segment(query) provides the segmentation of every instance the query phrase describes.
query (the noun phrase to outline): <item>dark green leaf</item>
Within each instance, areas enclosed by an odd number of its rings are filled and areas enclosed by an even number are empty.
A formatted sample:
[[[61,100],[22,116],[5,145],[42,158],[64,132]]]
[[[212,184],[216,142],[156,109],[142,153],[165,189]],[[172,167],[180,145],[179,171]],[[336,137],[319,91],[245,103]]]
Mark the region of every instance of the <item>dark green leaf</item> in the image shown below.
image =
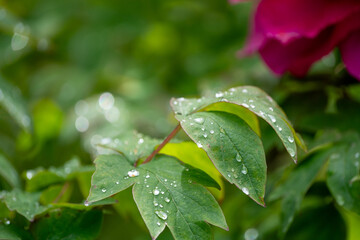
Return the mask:
[[[31,221],[35,218],[34,217],[45,212],[48,208],[48,207],[40,205],[39,202],[40,193],[34,193],[22,192],[22,191],[18,189],[14,189],[13,191],[6,194],[5,197],[5,202],[8,208],[12,211],[16,211],[20,214],[22,215],[30,221]]]
[[[69,239],[87,240],[96,239],[100,231],[102,222],[102,210],[79,211],[71,209],[66,208],[61,211],[51,211],[49,217],[43,218],[36,224],[35,228],[35,232],[38,239],[57,240]]]
[[[213,162],[215,166],[220,172],[229,182],[234,184],[258,203],[264,206],[264,200],[266,176],[266,166],[265,155],[261,140],[243,120],[232,114],[220,112],[199,112],[188,116],[178,115],[176,116],[185,132],[196,142],[199,148],[203,148]]]
[[[359,181],[355,178],[359,176],[360,162],[360,141],[358,137],[355,140],[349,143],[339,147],[336,152],[332,154],[330,159],[328,169],[327,184],[332,194],[336,200],[339,205],[349,210],[360,214],[360,188]]]
[[[328,150],[328,148],[322,148],[317,151],[313,152],[307,156],[301,162],[290,174],[283,184],[277,187],[270,197],[272,199],[276,199],[282,197],[282,231],[285,233],[292,222],[295,214],[300,208],[301,203],[306,193],[322,167],[331,154]]]
[[[20,187],[20,181],[19,176],[16,170],[15,169],[4,156],[0,154],[0,176],[1,176],[14,188]]]
[[[303,146],[300,141],[300,140],[296,135],[294,130],[286,116],[279,106],[274,101],[270,96],[258,88],[249,86],[246,86],[229,89],[228,91],[216,93],[214,97],[205,97],[198,99],[188,99],[180,98],[171,100],[171,104],[176,117],[181,116],[187,116],[199,110],[205,110],[210,105],[219,102],[225,102],[230,104],[234,104],[240,107],[247,109],[263,119],[270,124],[282,141],[285,147],[293,159],[296,161],[297,157],[297,150],[295,142],[299,142],[300,146]]]

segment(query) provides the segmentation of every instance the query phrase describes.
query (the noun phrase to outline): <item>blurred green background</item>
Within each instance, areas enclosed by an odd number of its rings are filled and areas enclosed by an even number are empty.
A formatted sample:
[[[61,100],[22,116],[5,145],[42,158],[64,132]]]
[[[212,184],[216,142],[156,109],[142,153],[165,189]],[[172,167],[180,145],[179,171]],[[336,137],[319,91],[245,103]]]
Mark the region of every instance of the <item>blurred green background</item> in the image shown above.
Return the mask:
[[[241,60],[236,58],[236,51],[242,47],[246,39],[252,7],[251,3],[232,5],[223,0],[165,0],[133,0],[111,1],[107,0],[69,1],[40,0],[8,1],[0,0],[0,75],[4,82],[14,87],[13,97],[26,114],[16,117],[5,107],[0,107],[0,153],[10,160],[25,182],[27,169],[60,167],[74,156],[78,157],[83,165],[91,165],[97,150],[94,146],[108,137],[134,129],[144,134],[158,138],[166,137],[176,124],[168,104],[171,97],[194,97],[241,85],[255,85],[265,90],[276,99],[288,115],[296,130],[302,134],[310,148],[329,130],[338,133],[348,131],[360,132],[360,85],[346,73],[336,51],[317,63],[305,79],[296,79],[287,75],[280,79],[271,73],[257,56]],[[270,202],[265,209],[245,197],[233,185],[226,185],[222,206],[230,228],[229,232],[214,228],[215,239],[277,239],[280,217],[279,202]],[[343,210],[339,212],[322,185],[320,176],[319,190],[321,198],[310,197],[299,217],[299,223],[290,229],[288,239],[310,239],[293,237],[299,232],[313,233],[314,229],[309,229],[300,222],[315,218],[317,222],[332,219],[338,230],[331,226],[314,226],[334,234],[339,230],[341,238],[348,231],[347,238],[355,240],[358,233],[353,233],[349,226],[359,226],[359,218]],[[130,190],[118,195],[120,203],[106,209],[99,239],[151,239],[132,200]],[[262,137],[267,155],[269,177],[267,185],[270,191],[286,169],[293,167],[276,137],[269,127],[262,124]],[[82,202],[86,197],[91,174],[80,175],[71,188],[71,196],[65,201]],[[166,231],[158,239],[171,239],[170,233]],[[11,188],[2,180],[0,188],[6,190]],[[187,139],[184,134],[178,134],[179,139]]]

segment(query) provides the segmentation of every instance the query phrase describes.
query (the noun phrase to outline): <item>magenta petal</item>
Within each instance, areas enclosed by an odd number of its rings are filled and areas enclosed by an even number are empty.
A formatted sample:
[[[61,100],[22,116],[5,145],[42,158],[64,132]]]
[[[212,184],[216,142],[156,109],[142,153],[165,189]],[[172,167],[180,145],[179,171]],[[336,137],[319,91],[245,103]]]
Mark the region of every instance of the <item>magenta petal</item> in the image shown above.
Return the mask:
[[[353,33],[349,35],[347,39],[340,44],[340,49],[343,61],[349,73],[360,81],[360,30],[358,31]]]
[[[265,36],[271,38],[275,38],[279,40],[283,43],[287,43],[296,38],[303,37],[313,38],[323,30],[329,26],[341,21],[347,17],[360,9],[360,0],[262,0],[259,4],[255,16],[255,20],[257,27],[261,28]]]

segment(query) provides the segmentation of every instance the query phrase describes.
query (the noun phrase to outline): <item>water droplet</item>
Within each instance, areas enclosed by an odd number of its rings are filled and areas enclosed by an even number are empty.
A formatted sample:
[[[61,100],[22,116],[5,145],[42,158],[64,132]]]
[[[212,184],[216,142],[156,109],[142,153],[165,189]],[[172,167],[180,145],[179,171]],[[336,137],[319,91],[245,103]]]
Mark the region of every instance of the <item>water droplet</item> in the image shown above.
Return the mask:
[[[114,182],[118,185],[119,183],[119,181]]]
[[[242,160],[241,156],[238,152],[236,155],[236,160],[237,162],[241,162]]]
[[[247,174],[248,171],[245,165],[244,164],[241,171],[243,174]]]
[[[224,96],[225,95],[221,92],[219,92],[215,94],[215,96],[216,98],[220,98]]]
[[[144,177],[146,178],[150,178],[150,175],[148,174]]]
[[[244,235],[245,240],[256,240],[258,238],[259,234],[257,230],[253,228],[251,228],[247,230],[246,231]]]
[[[101,190],[104,194],[107,190],[105,188],[102,188]]]
[[[277,126],[278,130],[281,131],[282,131],[282,128],[279,126]]]
[[[359,158],[360,154],[358,151],[356,154],[355,152],[355,158]]]
[[[231,178],[231,174],[230,173],[226,175],[229,176],[227,177]]]
[[[277,122],[276,121],[276,118],[273,116],[269,114],[268,115],[268,116],[273,123]]]
[[[198,148],[202,148],[203,146],[199,141],[197,144]]]
[[[139,170],[138,172],[135,168],[134,170],[128,171],[128,176],[132,178],[133,177],[139,176]]]
[[[210,130],[210,134],[214,134],[214,130]]]
[[[111,139],[109,138],[102,138],[100,142],[102,145],[110,144],[111,143]]]
[[[201,127],[201,130],[204,131],[205,131],[205,127]]]
[[[84,132],[88,130],[89,126],[89,122],[87,118],[82,116],[81,116],[77,118],[75,122],[75,126],[77,130],[77,131],[82,132]]]
[[[288,136],[288,140],[291,144],[292,143],[294,142],[294,138],[290,136]]]
[[[99,97],[99,101],[98,102],[100,107],[104,110],[108,110],[112,108],[115,102],[115,100],[112,94],[108,92],[106,92],[100,95],[102,96]]]
[[[87,102],[83,100],[81,100],[76,103],[74,108],[75,112],[78,116],[81,116],[87,114],[88,112],[89,107]]]
[[[28,36],[21,33],[15,32],[12,38],[11,43],[11,47],[13,51],[18,51],[26,47],[27,43],[28,45],[29,38]]]
[[[192,182],[193,181],[189,179],[188,182],[189,183],[191,184]]]
[[[163,200],[165,200],[165,202],[169,203],[170,201],[171,200],[167,197]]]
[[[270,112],[271,111],[274,111],[272,107],[269,107]]]
[[[149,188],[149,185],[146,185],[147,188]]]
[[[160,218],[164,220],[168,219],[166,218],[168,217],[166,213],[162,211],[155,211],[156,215]]]
[[[289,148],[290,149],[287,149],[291,157],[294,157],[295,155],[295,151],[294,150]]]
[[[215,124],[213,123],[215,122],[210,122],[211,125]]]
[[[169,180],[165,179],[163,180],[166,182]]]
[[[153,203],[155,207],[159,205],[157,201],[155,199]]]
[[[88,201],[85,201],[84,204],[84,206],[89,206],[89,205]]]
[[[158,189],[154,189],[153,194],[155,195],[159,195],[160,191]]]
[[[207,138],[208,135],[206,133],[202,135],[204,136],[202,137]]]
[[[194,121],[200,124],[203,124],[204,122],[204,118],[200,118],[202,117],[198,118],[195,118]]]
[[[235,172],[233,175],[236,180],[238,177],[238,176]]]
[[[236,170],[233,168],[230,170],[233,172]]]
[[[157,225],[160,226],[161,225],[160,222],[157,222]]]
[[[7,225],[9,225],[11,223],[10,220],[6,220],[5,223]]]
[[[245,187],[244,187],[240,190],[242,190],[244,194],[249,195],[249,190]]]
[[[163,208],[163,205],[161,204],[158,206],[161,208]]]
[[[337,195],[339,196],[336,196],[336,199],[338,203],[340,206],[344,205],[344,200],[342,196],[341,195]]]
[[[251,104],[250,107],[254,109],[255,107],[255,105]]]
[[[138,141],[138,144],[140,144],[144,143],[144,139],[142,138],[141,137]]]
[[[243,89],[242,91],[243,93],[247,93],[249,91],[247,89]]]
[[[174,106],[175,105],[178,105],[178,101],[174,100],[176,101],[173,101]]]
[[[241,105],[247,108],[249,108],[249,105],[245,103],[244,103]]]

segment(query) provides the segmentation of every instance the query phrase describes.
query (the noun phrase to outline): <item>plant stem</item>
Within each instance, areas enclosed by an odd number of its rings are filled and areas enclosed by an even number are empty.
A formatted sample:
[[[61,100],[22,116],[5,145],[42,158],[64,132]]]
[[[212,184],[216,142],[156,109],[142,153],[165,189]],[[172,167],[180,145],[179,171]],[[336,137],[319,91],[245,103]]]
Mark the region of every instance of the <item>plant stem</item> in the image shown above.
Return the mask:
[[[172,139],[177,133],[181,128],[180,124],[179,123],[176,127],[165,139],[147,158],[142,164],[144,164],[150,162],[157,153]]]
[[[60,192],[53,202],[53,203],[57,203],[64,194],[68,188],[69,186],[69,182],[66,182],[63,186]]]

